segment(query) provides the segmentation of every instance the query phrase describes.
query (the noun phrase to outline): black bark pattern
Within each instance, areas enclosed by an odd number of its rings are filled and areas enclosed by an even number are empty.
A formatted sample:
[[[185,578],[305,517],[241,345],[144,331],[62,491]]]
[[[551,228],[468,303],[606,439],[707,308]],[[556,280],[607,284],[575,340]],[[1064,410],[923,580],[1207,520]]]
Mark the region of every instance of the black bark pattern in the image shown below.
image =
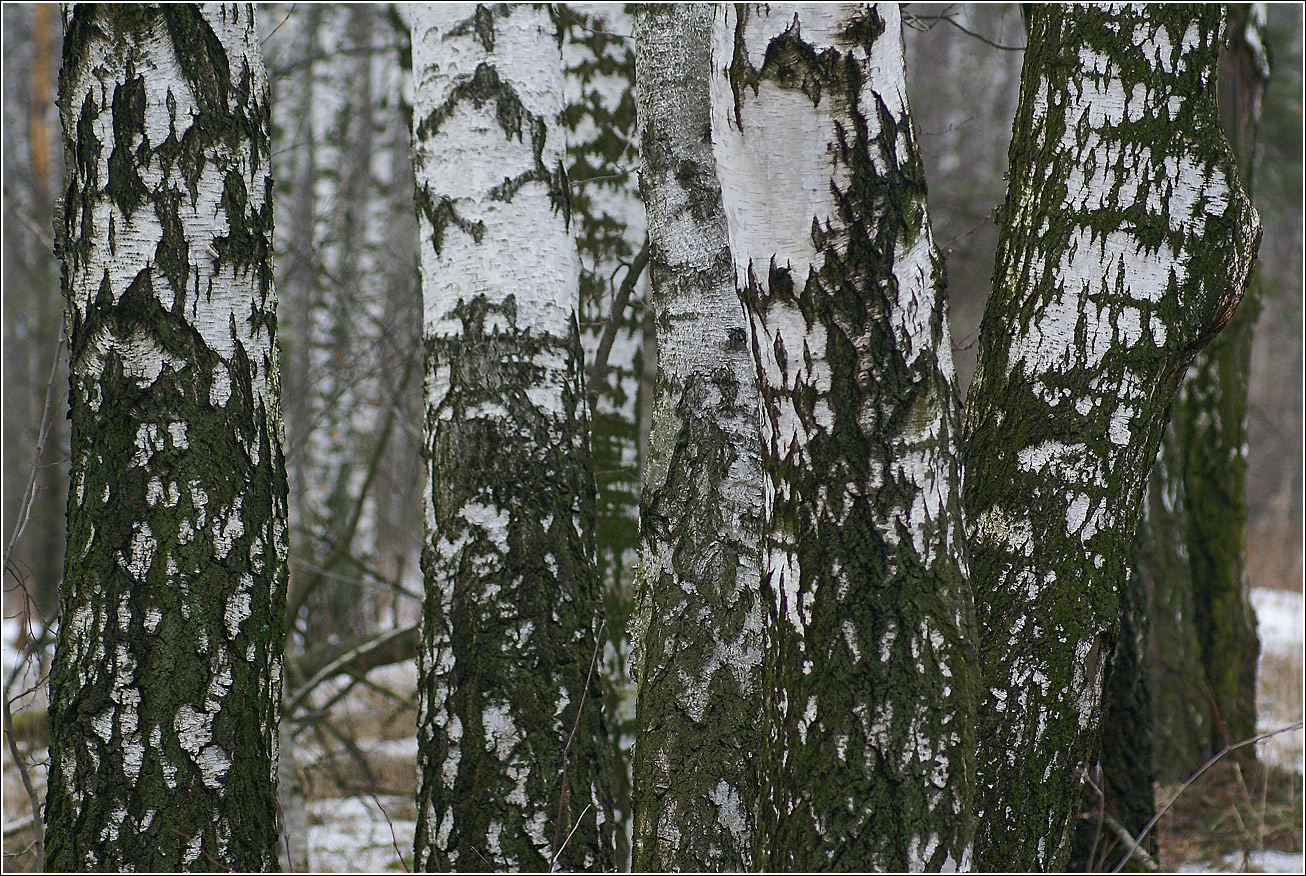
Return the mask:
[[[573,309],[565,334],[534,326],[519,311],[516,291],[492,279],[484,292],[447,302],[441,289],[423,288],[429,309],[434,303],[446,328],[426,330],[424,346],[427,395],[425,456],[430,494],[422,566],[426,584],[419,666],[417,870],[608,869],[615,865],[610,774],[613,768],[598,659],[604,601],[594,568],[594,477],[588,444],[589,422],[575,298],[547,302]],[[532,168],[471,200],[507,202],[542,185],[562,225],[567,221],[566,179],[561,160],[552,171],[546,166],[546,143],[559,119],[531,114],[500,72],[493,54],[495,20],[503,15],[539,16],[536,9],[509,6],[502,14],[476,11],[471,24],[426,34],[426,39],[475,38],[488,58],[415,128],[414,139],[419,215],[441,234],[462,233],[480,245],[484,227],[479,220],[452,221],[457,203],[432,190],[448,167],[430,169],[426,150],[448,135],[440,129],[461,104],[492,113],[504,138],[529,144]],[[530,234],[555,232],[511,227],[502,259],[535,259]],[[439,238],[421,256],[428,266],[441,255]],[[443,216],[427,206],[448,202]]]
[[[980,664],[986,676],[980,708],[977,863],[980,868],[1059,869],[1068,851],[1069,823],[1081,800],[1081,771],[1091,760],[1100,728],[1103,674],[1118,634],[1119,604],[1146,481],[1179,379],[1194,354],[1225,324],[1243,293],[1261,228],[1243,192],[1216,117],[1214,72],[1222,20],[1219,7],[1146,7],[1123,9],[1034,7],[1029,16],[1029,39],[1010,156],[1010,181],[990,301],[982,324],[979,366],[966,404],[965,495],[980,634]]]
[[[759,367],[763,411],[762,460],[770,488],[763,527],[763,593],[769,609],[763,683],[768,737],[759,768],[764,785],[753,863],[762,869],[931,869],[964,865],[970,835],[972,621],[960,522],[955,455],[958,410],[951,377],[936,354],[947,342],[941,263],[931,242],[922,306],[929,338],[897,338],[900,274],[895,272],[896,248],[909,250],[928,229],[923,171],[908,115],[892,113],[868,76],[867,57],[879,39],[898,39],[873,8],[851,16],[834,48],[819,48],[804,41],[799,16],[767,45],[761,68],[752,67],[744,47],[747,17],[766,13],[750,6],[739,11],[734,51],[727,73],[735,99],[734,124],[742,124],[741,107],[768,81],[800,93],[833,115],[836,134],[830,153],[834,221],[812,223],[811,240],[818,257],[807,277],[793,275],[778,252],[767,266],[752,262],[741,296],[752,322],[752,348]],[[825,341],[791,349],[768,322],[776,307],[795,310]],[[933,487],[942,490],[939,513],[909,522],[912,508]],[[779,441],[787,413],[797,419],[800,438],[786,448]],[[829,369],[829,390],[820,389],[809,376],[819,361]],[[786,388],[767,382],[765,361],[773,356]],[[913,451],[932,461],[916,472],[900,461]],[[785,569],[776,567],[776,554],[792,557]]]
[[[757,758],[764,736],[760,670],[763,631],[758,546],[762,494],[756,384],[744,313],[738,298],[721,193],[708,137],[711,7],[672,6],[642,9],[635,20],[643,189],[649,217],[651,304],[658,333],[658,365],[645,485],[640,511],[641,558],[634,658],[639,677],[634,763],[635,808],[633,868],[640,871],[738,871],[751,869],[756,815],[761,789]]]
[[[45,863],[48,870],[263,870],[275,867],[277,834],[275,772],[286,575],[286,482],[281,448],[275,297],[271,279],[271,212],[267,104],[253,12],[233,6],[202,14],[192,8],[87,6],[70,11],[59,88],[68,168],[64,224],[63,281],[70,325],[71,481],[62,621],[50,688],[51,748]],[[225,176],[227,195],[217,200],[208,226],[193,221],[202,177],[214,194],[217,173]],[[151,142],[145,114],[163,110],[171,122],[162,142]],[[230,307],[232,319],[206,336],[202,323],[211,307]],[[158,54],[169,55],[187,81],[163,81]],[[162,229],[152,253],[137,243],[142,228]],[[239,88],[230,85],[231,58],[242,55]],[[96,125],[109,112],[110,143],[96,138]],[[262,203],[251,203],[247,185],[264,186]],[[226,254],[211,260],[197,251],[208,247]],[[97,175],[107,149],[108,179]]]
[[[525,792],[527,801],[560,801],[564,839],[590,803],[590,787],[602,788],[608,767],[600,678],[590,674],[601,601],[593,566],[593,478],[587,448],[588,421],[583,396],[578,332],[562,340],[519,326],[513,296],[496,306],[479,296],[454,308],[463,330],[454,338],[426,338],[426,371],[447,370],[451,388],[438,408],[428,408],[429,460],[436,528],[423,550],[422,567],[429,584],[423,612],[422,685],[428,703],[448,695],[448,711],[461,725],[461,738],[450,740],[450,727],[419,726],[418,868],[481,867],[491,821],[502,821],[503,854],[524,869],[548,869],[551,863],[532,842],[521,811],[495,805],[512,794],[516,784],[491,753],[497,740],[482,721],[488,704],[506,703],[521,735],[512,760],[527,766]],[[613,826],[597,820],[592,809],[557,860],[558,866],[576,870],[604,864],[611,856]],[[561,391],[565,420],[536,407],[527,394],[546,377],[535,363],[549,350],[562,353],[572,365]],[[508,517],[506,551],[459,515],[470,503],[487,506]],[[433,831],[426,814],[452,810],[452,832],[443,848],[422,841]],[[452,750],[459,759],[456,783],[450,788],[437,778]],[[555,716],[549,692],[569,691],[571,704]],[[504,405],[506,417],[487,417],[477,413],[487,403]],[[563,783],[563,751],[574,723],[576,728]],[[436,549],[440,539],[467,544],[452,554]],[[446,648],[452,655],[451,665],[432,661]],[[551,810],[546,835],[552,843],[556,825]],[[445,605],[439,587],[452,587],[452,600]]]

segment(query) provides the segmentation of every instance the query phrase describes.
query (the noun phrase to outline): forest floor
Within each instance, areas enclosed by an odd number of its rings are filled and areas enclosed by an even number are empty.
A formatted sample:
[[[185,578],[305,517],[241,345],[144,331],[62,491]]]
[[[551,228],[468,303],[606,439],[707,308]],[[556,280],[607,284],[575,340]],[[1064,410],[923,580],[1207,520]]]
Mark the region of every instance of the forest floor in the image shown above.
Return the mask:
[[[365,685],[356,685],[330,711],[330,722],[302,726],[295,740],[307,801],[308,869],[318,872],[410,871],[415,820],[415,667],[412,661],[374,670]],[[1303,861],[1303,733],[1300,729],[1271,737],[1257,746],[1259,763],[1241,767],[1228,757],[1186,786],[1158,786],[1157,799],[1164,812],[1157,826],[1162,868],[1187,872],[1301,872]],[[1262,643],[1258,699],[1262,733],[1303,721],[1303,597],[1300,591],[1257,589],[1252,592]],[[4,870],[14,872],[33,870],[31,806],[6,746],[3,753]],[[21,710],[14,713],[20,752],[33,766],[31,774],[38,796],[44,793],[46,751],[41,728],[29,728]],[[6,619],[3,633],[5,678],[14,667],[16,624]],[[25,700],[41,707],[39,694]]]

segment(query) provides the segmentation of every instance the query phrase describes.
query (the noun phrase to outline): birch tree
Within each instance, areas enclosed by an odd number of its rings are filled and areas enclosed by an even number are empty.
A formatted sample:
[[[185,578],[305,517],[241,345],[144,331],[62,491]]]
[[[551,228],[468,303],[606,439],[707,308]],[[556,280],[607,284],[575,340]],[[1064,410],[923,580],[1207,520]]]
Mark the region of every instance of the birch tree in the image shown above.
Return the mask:
[[[266,81],[252,6],[75,6],[67,12],[59,101],[63,121],[67,180],[59,235],[70,342],[71,482],[61,625],[50,691],[51,761],[46,813],[48,870],[268,870],[276,864],[276,765],[286,568],[286,486],[281,445]]]
[[[571,229],[577,242],[580,262],[580,303],[578,312],[591,407],[591,446],[598,490],[595,521],[596,565],[605,605],[606,628],[600,666],[605,684],[605,706],[619,762],[614,798],[616,821],[628,825],[630,809],[629,753],[633,743],[635,698],[629,665],[631,646],[628,630],[633,607],[640,490],[648,425],[648,358],[645,309],[646,219],[636,176],[634,65],[631,16],[613,3],[570,3],[557,6],[563,51],[567,172],[572,209]],[[618,862],[624,868],[629,863],[629,844],[625,829],[617,834]]]
[[[562,72],[556,25],[543,7],[462,5],[418,6],[413,12],[414,158],[420,231],[426,368],[427,543],[422,554],[426,591],[419,659],[419,787],[415,858],[420,869],[612,868],[614,862],[608,743],[596,665],[602,603],[594,568],[594,493],[577,310],[578,254],[567,227],[568,201],[561,126]]]
[[[1260,647],[1246,579],[1248,391],[1250,379],[1253,330],[1261,310],[1259,276],[1253,273],[1245,299],[1220,335],[1194,357],[1175,408],[1176,431],[1183,447],[1183,482],[1187,511],[1187,542],[1193,577],[1195,623],[1207,680],[1213,700],[1209,754],[1256,734],[1256,676]],[[1228,49],[1222,53],[1220,97],[1222,125],[1230,138],[1242,184],[1251,193],[1255,183],[1257,140],[1262,100],[1270,71],[1265,42],[1265,8],[1259,4],[1234,4],[1230,6]],[[1255,758],[1255,747],[1240,749],[1239,757]]]
[[[739,300],[711,142],[709,41],[714,9],[707,6],[642,7],[635,22],[642,188],[649,219],[650,302],[657,331],[657,370],[641,517],[641,548],[634,662],[640,672],[633,771],[636,788],[633,869],[745,871],[752,865],[759,782],[756,753],[762,740],[761,671],[763,628],[758,541],[762,492],[757,417],[758,395],[745,315]]]
[[[965,508],[972,525],[970,560],[977,598],[983,688],[980,696],[976,858],[980,869],[1059,869],[1064,861],[1069,813],[1078,803],[1079,774],[1096,744],[1104,669],[1117,636],[1118,605],[1144,486],[1179,379],[1192,356],[1228,321],[1242,294],[1261,231],[1219,126],[1215,89],[1222,12],[1218,7],[1144,7],[1130,8],[1036,7],[1032,10],[993,290],[981,331],[979,366],[966,403]]]
[[[712,135],[738,285],[747,313],[761,399],[761,457],[764,476],[760,554],[769,620],[762,695],[767,721],[761,764],[764,800],[758,819],[754,865],[766,869],[933,869],[968,866],[970,855],[970,774],[973,755],[972,620],[960,508],[957,405],[939,263],[925,211],[925,185],[907,108],[899,13],[896,5],[816,7],[771,4],[726,10],[713,35]]]

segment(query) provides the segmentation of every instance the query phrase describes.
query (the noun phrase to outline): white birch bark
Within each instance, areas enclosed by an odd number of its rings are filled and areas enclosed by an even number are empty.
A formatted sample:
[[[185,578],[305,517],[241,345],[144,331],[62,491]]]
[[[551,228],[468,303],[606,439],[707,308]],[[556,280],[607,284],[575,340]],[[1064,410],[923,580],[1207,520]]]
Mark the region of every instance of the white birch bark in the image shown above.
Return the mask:
[[[200,7],[81,7],[67,9],[61,98],[68,180],[59,244],[65,264],[73,435],[68,547],[58,652],[51,680],[51,759],[46,866],[55,870],[175,870],[203,868],[269,869],[276,864],[276,773],[286,567],[286,485],[281,446],[266,79],[251,6],[214,4]]]
[[[1194,353],[1228,320],[1244,288],[1260,229],[1217,123],[1214,88],[1221,10],[1147,6],[1098,8],[1038,7],[1032,14],[993,291],[982,328],[979,367],[966,404],[966,500],[985,686],[981,694],[977,861],[982,868],[1058,869],[1064,860],[1068,820],[1079,799],[1079,773],[1097,742],[1103,673],[1117,633],[1118,604],[1145,483],[1180,375]]]
[[[577,322],[578,267],[576,245],[568,230],[562,134],[562,69],[555,24],[539,7],[456,5],[414,7],[413,42],[415,83],[414,150],[425,318],[427,437],[426,601],[419,659],[419,794],[415,862],[420,869],[608,868],[613,862],[608,740],[602,715],[599,676],[588,671],[597,655],[602,605],[593,566],[593,482]]]
[[[766,785],[753,865],[764,868],[933,869],[968,866],[970,850],[971,613],[959,503],[960,474],[956,460],[957,405],[938,261],[924,208],[924,181],[907,108],[899,15],[896,5],[790,6],[774,4],[727,9],[714,30],[712,132],[731,244],[760,383],[763,471],[762,581],[769,600],[764,694],[769,732],[760,771]]]
[[[738,296],[711,141],[703,135],[710,125],[710,38],[714,9],[687,5],[640,10],[635,28],[643,191],[648,206],[652,311],[657,329],[657,373],[643,502],[635,658],[641,676],[634,764],[636,788],[633,866],[638,870],[750,870],[760,789],[756,756],[762,737],[761,673],[763,628],[758,541],[762,493],[756,376],[749,347],[747,319]]]

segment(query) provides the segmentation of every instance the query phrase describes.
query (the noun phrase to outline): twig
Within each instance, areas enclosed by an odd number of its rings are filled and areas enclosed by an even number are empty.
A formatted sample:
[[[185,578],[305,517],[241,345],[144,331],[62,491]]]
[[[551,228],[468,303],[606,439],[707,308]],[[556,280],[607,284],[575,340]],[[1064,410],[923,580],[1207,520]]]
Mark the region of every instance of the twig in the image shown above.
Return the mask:
[[[328,678],[341,672],[347,665],[370,652],[380,648],[398,638],[412,633],[418,627],[411,625],[376,637],[346,652],[330,662],[311,677],[304,685],[300,686],[286,707],[287,713],[293,713],[311,691]]]
[[[1134,839],[1123,825],[1114,817],[1104,811],[1102,815],[1102,822],[1114,832],[1123,843],[1127,851],[1122,862],[1118,867],[1131,856],[1135,857],[1143,868],[1151,873],[1160,869],[1158,864],[1142,846],[1140,841]]]
[[[946,22],[966,34],[994,48],[1005,51],[1025,51],[1026,47],[1022,46],[1009,46],[1000,44],[969,29],[955,21],[953,17],[956,13],[948,13],[935,16],[912,16],[913,20],[920,21],[929,20]],[[928,30],[932,28],[920,28],[924,30]]]
[[[288,20],[292,13],[295,11],[296,3],[292,3],[281,21],[260,41],[260,45],[263,45],[275,35]]]
[[[609,355],[621,322],[622,316],[635,286],[649,259],[649,244],[646,236],[645,242],[628,269],[622,285],[614,298],[609,318],[602,334],[589,375],[589,392],[592,401],[597,399],[598,385],[603,382],[607,368]]]
[[[3,827],[3,836],[7,839],[17,835],[30,827],[33,827],[36,820],[35,815],[27,818],[7,824]]]
[[[4,569],[9,570],[13,552],[27,525],[35,495],[35,486],[48,435],[53,424],[54,389],[60,356],[66,343],[62,330],[52,361],[50,376],[47,383],[43,414],[29,479],[21,501],[18,518],[4,554]],[[18,751],[14,730],[10,702],[10,693],[22,667],[27,661],[18,661],[6,682],[3,697],[3,728],[14,763],[19,772],[21,782],[28,797],[34,817],[35,839],[38,860],[44,860],[44,827],[40,803],[32,783],[28,767]],[[27,616],[30,622],[30,608],[34,603],[24,583],[15,575],[28,607]],[[49,625],[42,616],[42,639],[47,634]]]
[[[1082,778],[1097,795],[1097,808],[1095,813],[1087,813],[1082,817],[1095,819],[1096,823],[1094,829],[1093,842],[1087,860],[1087,868],[1089,872],[1094,872],[1096,868],[1098,849],[1101,838],[1104,819],[1106,815],[1106,800],[1105,795],[1099,784],[1092,777],[1086,769],[1082,773]],[[1100,771],[1100,765],[1094,767]]]
[[[1139,835],[1138,842],[1142,841],[1178,798],[1202,775],[1228,753],[1287,732],[1303,729],[1303,722],[1296,723],[1228,745],[1211,757],[1190,777],[1182,784],[1178,791],[1149,821]],[[1125,858],[1110,872],[1118,874],[1129,858]]]
[[[563,844],[557,851],[554,857],[560,856],[574,834],[579,827],[581,822],[593,804],[586,804],[585,808],[577,819]],[[552,862],[550,872],[554,872]]]
[[[478,848],[472,846],[473,850],[489,868],[489,872],[495,872],[494,865],[481,854]]]
[[[37,475],[44,452],[46,441],[53,423],[54,396],[57,372],[60,356],[66,344],[66,340],[62,331],[51,364],[50,376],[47,383],[43,414],[29,480],[22,499],[15,527],[5,550],[4,565],[8,570],[14,549],[26,527],[34,500]]]
[[[40,804],[26,765],[20,755],[14,730],[11,710],[8,695],[3,697],[3,728],[11,755],[19,771],[22,784],[32,806],[35,841],[38,861],[44,861],[44,827]]]
[[[370,793],[370,797],[380,810],[384,817],[390,830],[392,838],[392,844],[401,865],[407,873],[412,871],[405,862],[398,846],[396,834],[391,819],[375,793]]]
[[[553,872],[558,858],[562,850],[558,844],[562,828],[562,819],[566,794],[569,750],[580,722],[586,697],[598,655],[602,645],[606,619],[599,626],[596,637],[596,644],[587,676],[577,708],[574,721],[563,750],[558,810],[555,822],[555,831],[553,843],[555,849],[550,859],[549,872]],[[579,824],[579,817],[575,823]]]

